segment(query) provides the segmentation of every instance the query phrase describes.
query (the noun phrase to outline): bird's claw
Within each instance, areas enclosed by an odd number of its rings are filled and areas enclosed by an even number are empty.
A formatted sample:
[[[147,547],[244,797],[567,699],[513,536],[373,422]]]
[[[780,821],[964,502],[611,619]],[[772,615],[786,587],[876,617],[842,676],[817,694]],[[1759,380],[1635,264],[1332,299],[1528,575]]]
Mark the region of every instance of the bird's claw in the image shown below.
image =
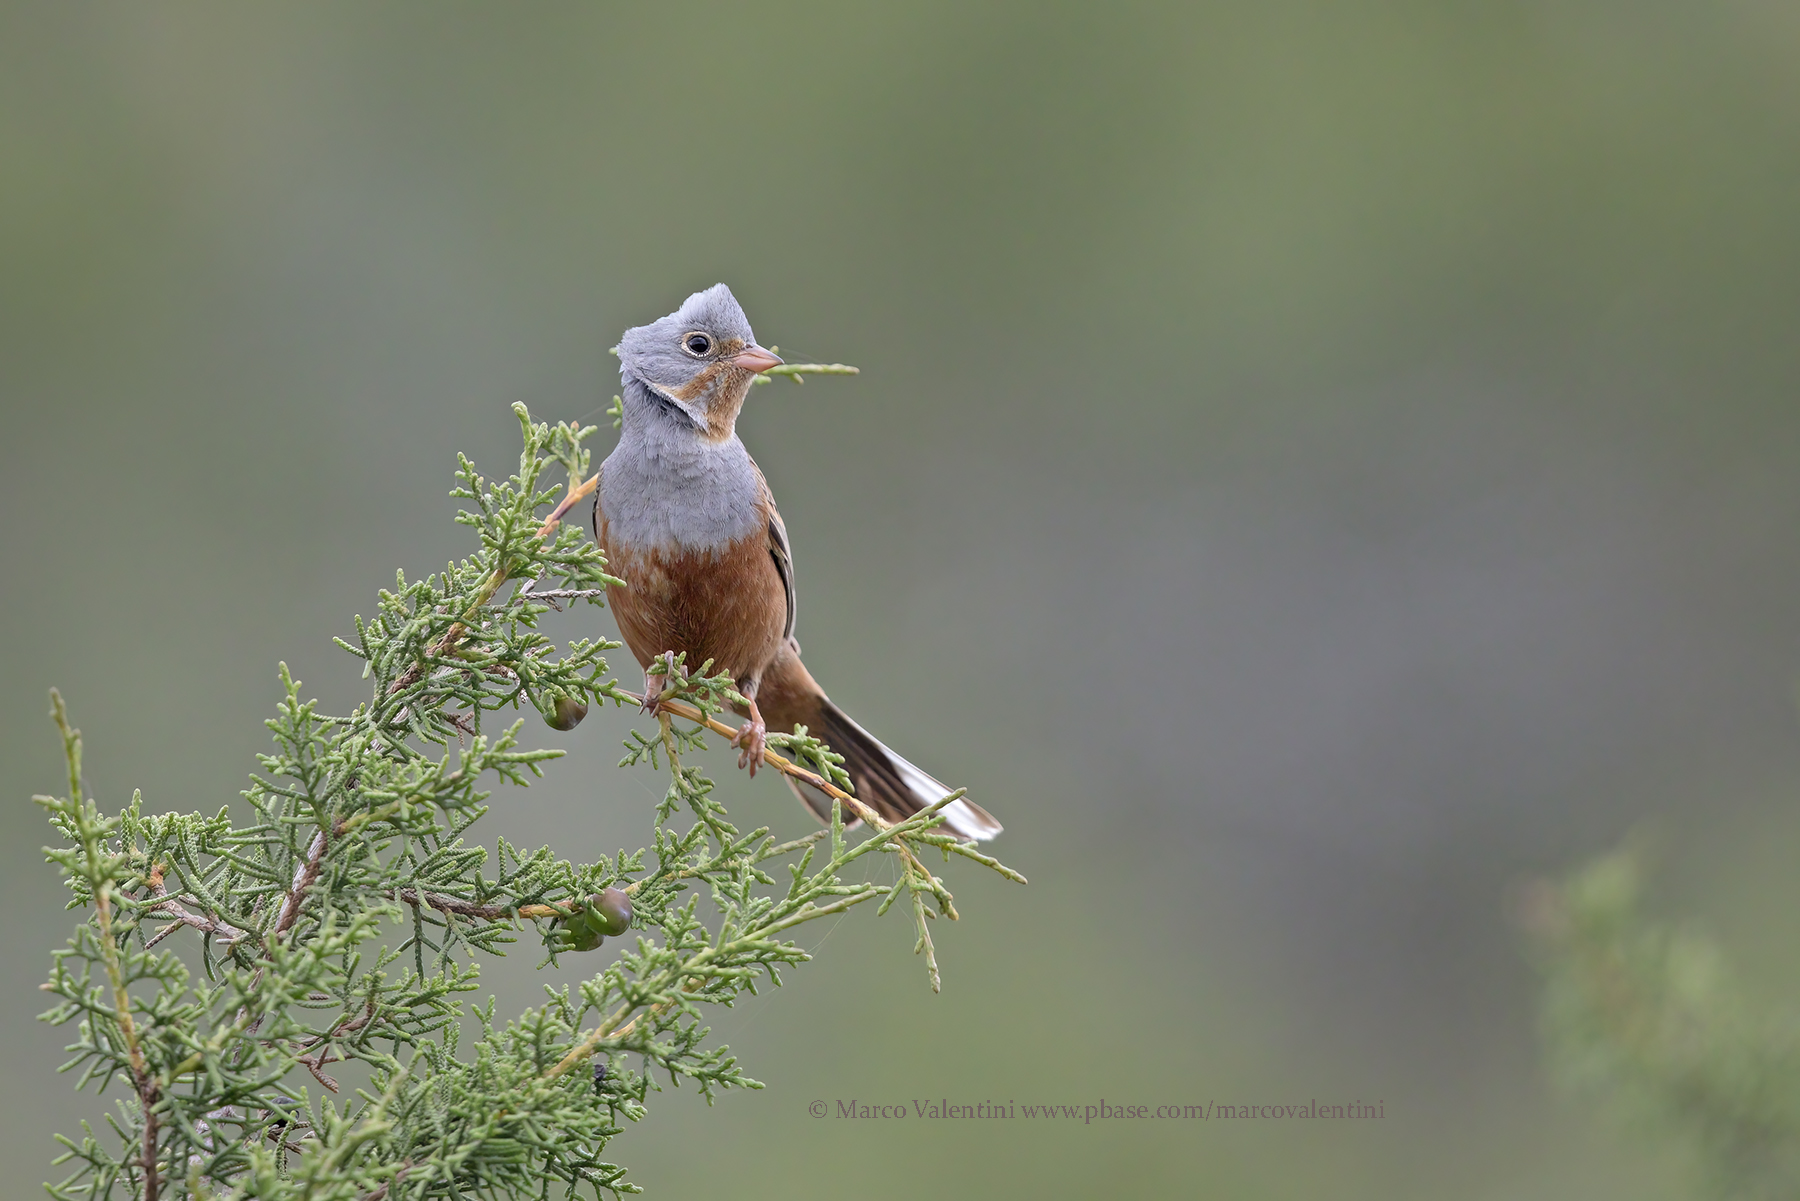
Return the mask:
[[[678,667],[673,652],[667,652],[657,659],[664,667],[664,673],[652,673],[647,670],[645,676],[644,697],[640,705],[640,713],[655,716],[660,710],[662,697],[676,678]]]
[[[762,762],[766,744],[766,724],[759,719],[750,719],[743,723],[731,740],[731,745],[741,747],[738,763],[739,769],[747,769],[752,779]]]

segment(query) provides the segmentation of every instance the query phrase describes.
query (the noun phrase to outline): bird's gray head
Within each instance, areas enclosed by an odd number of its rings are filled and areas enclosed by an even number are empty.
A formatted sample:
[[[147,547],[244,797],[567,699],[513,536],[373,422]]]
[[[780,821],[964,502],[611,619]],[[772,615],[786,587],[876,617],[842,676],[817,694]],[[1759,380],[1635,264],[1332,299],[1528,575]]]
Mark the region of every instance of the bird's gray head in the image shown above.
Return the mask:
[[[728,438],[755,374],[782,363],[778,357],[757,345],[746,316],[726,285],[721,283],[690,296],[678,310],[652,323],[627,330],[618,345],[622,381],[641,383],[662,407],[672,406],[701,435],[716,440]]]

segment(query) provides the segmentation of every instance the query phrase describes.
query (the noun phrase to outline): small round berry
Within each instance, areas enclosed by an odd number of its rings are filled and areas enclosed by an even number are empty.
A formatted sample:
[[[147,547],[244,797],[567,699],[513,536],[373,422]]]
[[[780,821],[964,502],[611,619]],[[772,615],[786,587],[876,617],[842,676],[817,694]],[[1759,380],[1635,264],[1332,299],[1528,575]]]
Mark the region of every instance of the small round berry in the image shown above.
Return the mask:
[[[604,891],[589,898],[588,903],[591,922],[607,935],[615,936],[625,933],[630,927],[634,914],[634,910],[630,896],[618,888],[608,887]]]
[[[586,717],[588,706],[568,696],[559,696],[555,702],[553,712],[544,716],[547,725],[554,729],[561,731],[573,730]]]

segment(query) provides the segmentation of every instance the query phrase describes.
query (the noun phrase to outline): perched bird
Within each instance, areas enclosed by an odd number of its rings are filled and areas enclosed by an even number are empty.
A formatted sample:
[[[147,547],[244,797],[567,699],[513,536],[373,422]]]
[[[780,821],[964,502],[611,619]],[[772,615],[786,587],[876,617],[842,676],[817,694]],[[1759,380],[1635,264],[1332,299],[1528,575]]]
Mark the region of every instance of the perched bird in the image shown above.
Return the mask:
[[[646,670],[646,698],[661,690],[662,678],[647,673],[661,655],[683,652],[695,668],[710,658],[716,672],[728,672],[748,702],[734,745],[742,748],[738,764],[754,773],[762,758],[767,728],[789,731],[801,723],[843,757],[857,797],[894,822],[942,799],[950,790],[885,747],[832,703],[802,663],[794,636],[796,609],[795,570],[788,537],[768,486],[734,429],[755,375],[782,362],[756,343],[750,324],[729,289],[722,283],[689,297],[675,313],[627,331],[619,343],[622,421],[620,442],[604,463],[595,499],[594,532],[611,572],[626,583],[607,590],[624,642]],[[1001,831],[998,821],[964,798],[941,810],[949,830],[966,839],[988,839]],[[788,776],[796,795],[823,820],[830,819],[830,797]]]

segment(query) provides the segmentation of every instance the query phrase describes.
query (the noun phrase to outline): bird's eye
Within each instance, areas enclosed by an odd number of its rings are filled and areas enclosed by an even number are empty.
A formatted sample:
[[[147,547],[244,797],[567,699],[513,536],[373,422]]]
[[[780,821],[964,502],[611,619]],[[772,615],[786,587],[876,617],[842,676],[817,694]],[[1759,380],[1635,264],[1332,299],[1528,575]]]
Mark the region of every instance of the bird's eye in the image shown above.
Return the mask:
[[[702,333],[695,332],[686,335],[683,341],[684,348],[691,354],[697,356],[706,355],[712,348],[711,338]]]

